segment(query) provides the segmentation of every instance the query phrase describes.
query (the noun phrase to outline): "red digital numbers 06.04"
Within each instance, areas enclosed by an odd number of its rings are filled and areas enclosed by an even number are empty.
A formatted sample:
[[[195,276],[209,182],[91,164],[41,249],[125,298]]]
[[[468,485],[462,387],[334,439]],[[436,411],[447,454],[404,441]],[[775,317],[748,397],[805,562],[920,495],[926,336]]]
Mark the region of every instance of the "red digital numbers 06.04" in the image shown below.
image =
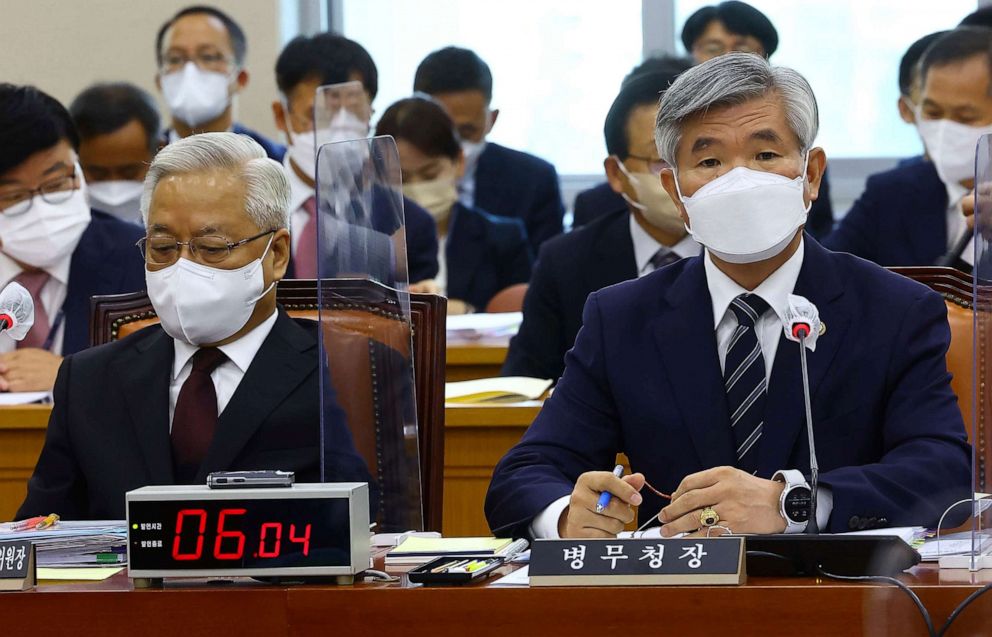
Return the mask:
[[[172,546],[172,558],[177,561],[195,561],[202,558],[207,534],[207,511],[203,509],[183,509],[178,512],[175,523],[175,535]],[[239,525],[239,518],[248,512],[243,508],[221,509],[217,517],[211,557],[218,560],[240,560],[244,558],[247,540],[246,534],[240,530],[235,530]],[[284,523],[273,521],[262,523],[259,529],[257,547],[252,548],[252,557],[263,558],[278,558],[283,552]],[[310,545],[311,525],[307,523],[299,533],[295,524],[289,524],[289,530],[286,538],[288,542],[302,545],[302,556],[308,556]]]

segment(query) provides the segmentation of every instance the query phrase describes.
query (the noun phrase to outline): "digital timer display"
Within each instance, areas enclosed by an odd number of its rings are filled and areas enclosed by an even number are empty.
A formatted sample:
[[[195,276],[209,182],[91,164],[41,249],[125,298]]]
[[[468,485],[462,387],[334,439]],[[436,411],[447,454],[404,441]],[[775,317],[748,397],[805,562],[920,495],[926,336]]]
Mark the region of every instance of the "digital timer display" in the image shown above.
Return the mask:
[[[290,499],[214,499],[173,501],[163,500],[129,501],[129,568],[133,570],[220,570],[347,566],[351,564],[349,502],[342,498],[296,498]]]

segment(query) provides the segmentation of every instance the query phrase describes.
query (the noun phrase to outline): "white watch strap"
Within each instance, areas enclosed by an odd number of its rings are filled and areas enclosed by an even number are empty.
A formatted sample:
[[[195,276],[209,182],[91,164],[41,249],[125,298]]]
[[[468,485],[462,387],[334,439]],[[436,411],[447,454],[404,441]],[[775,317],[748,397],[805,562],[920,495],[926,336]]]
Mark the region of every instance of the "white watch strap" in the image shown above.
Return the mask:
[[[809,522],[797,523],[790,520],[785,510],[785,502],[789,493],[792,488],[802,486],[809,487],[805,477],[800,470],[779,470],[773,476],[773,480],[786,483],[780,498],[780,513],[787,524],[786,534],[802,533],[806,528]]]

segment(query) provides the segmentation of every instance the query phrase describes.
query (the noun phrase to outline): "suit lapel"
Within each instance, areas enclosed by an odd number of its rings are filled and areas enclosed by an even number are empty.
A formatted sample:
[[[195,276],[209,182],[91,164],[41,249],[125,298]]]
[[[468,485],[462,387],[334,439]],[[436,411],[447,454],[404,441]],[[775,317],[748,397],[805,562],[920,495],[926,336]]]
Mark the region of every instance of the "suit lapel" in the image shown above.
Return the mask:
[[[174,482],[169,425],[169,388],[174,356],[173,340],[160,329],[156,334],[137,343],[128,356],[122,357],[114,366],[115,371],[112,377],[121,379],[122,393],[137,441],[149,473],[149,483],[154,484],[170,484]]]
[[[611,285],[637,277],[633,240],[629,230],[629,212],[617,216],[595,240],[595,253],[599,256],[591,262],[583,262],[586,266],[586,276],[589,289],[598,290]]]
[[[312,373],[317,364],[318,353],[316,340],[280,309],[280,314],[271,332],[262,345],[219,419],[213,440],[195,482],[202,483],[209,472],[229,469],[239,454],[273,410],[286,400],[287,396]],[[312,424],[315,428],[320,426],[319,421]]]
[[[477,218],[473,212],[465,208],[460,204],[455,204],[452,211],[451,226],[444,246],[447,263],[448,288],[454,294],[466,295],[475,288],[473,280],[487,254],[484,239],[484,229],[481,220]]]
[[[694,257],[686,262],[685,269],[665,295],[669,306],[655,322],[653,328],[664,366],[686,428],[692,439],[702,465],[708,467],[735,464],[735,447],[727,408],[724,384],[717,353],[712,304],[707,285],[702,257]]]
[[[915,167],[916,178],[911,181],[912,186],[911,195],[906,201],[909,209],[904,211],[912,220],[906,227],[908,231],[906,237],[910,245],[913,262],[926,265],[931,264],[947,251],[947,210],[949,205],[946,188],[940,179],[932,162],[925,162]]]
[[[120,291],[120,287],[117,283],[121,274],[121,269],[106,267],[104,262],[106,251],[102,245],[103,241],[100,235],[99,219],[92,218],[71,257],[68,280],[66,284],[66,296],[63,307],[65,313],[63,317],[64,331],[62,353],[69,354],[84,349],[89,343],[90,311],[90,298],[95,294],[99,294],[106,290]]]
[[[805,409],[798,344],[783,337],[780,338],[773,367],[766,405],[763,433],[759,449],[758,476],[768,478],[779,469],[787,469],[799,434],[805,429]],[[827,331],[817,340],[815,352],[806,351],[811,398],[815,403],[816,392],[841,346],[852,317],[842,301],[844,288],[829,258],[829,253],[806,234],[804,260],[795,288],[795,294],[806,297],[817,307],[821,321],[826,325]]]

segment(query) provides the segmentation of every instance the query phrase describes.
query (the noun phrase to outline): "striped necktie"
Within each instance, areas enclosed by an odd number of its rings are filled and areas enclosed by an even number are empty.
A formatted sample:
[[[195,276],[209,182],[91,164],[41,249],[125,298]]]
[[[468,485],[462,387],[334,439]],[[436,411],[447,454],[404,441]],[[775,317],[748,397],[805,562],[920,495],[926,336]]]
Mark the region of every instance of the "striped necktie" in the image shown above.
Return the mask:
[[[652,256],[649,262],[653,269],[654,270],[660,269],[678,261],[682,258],[672,250],[662,247]]]
[[[730,308],[737,318],[738,326],[731,338],[725,359],[724,376],[728,407],[736,446],[737,468],[753,474],[757,469],[758,445],[762,432],[767,391],[767,382],[764,359],[755,328],[756,320],[771,307],[762,299],[755,294],[742,294],[731,301]]]

